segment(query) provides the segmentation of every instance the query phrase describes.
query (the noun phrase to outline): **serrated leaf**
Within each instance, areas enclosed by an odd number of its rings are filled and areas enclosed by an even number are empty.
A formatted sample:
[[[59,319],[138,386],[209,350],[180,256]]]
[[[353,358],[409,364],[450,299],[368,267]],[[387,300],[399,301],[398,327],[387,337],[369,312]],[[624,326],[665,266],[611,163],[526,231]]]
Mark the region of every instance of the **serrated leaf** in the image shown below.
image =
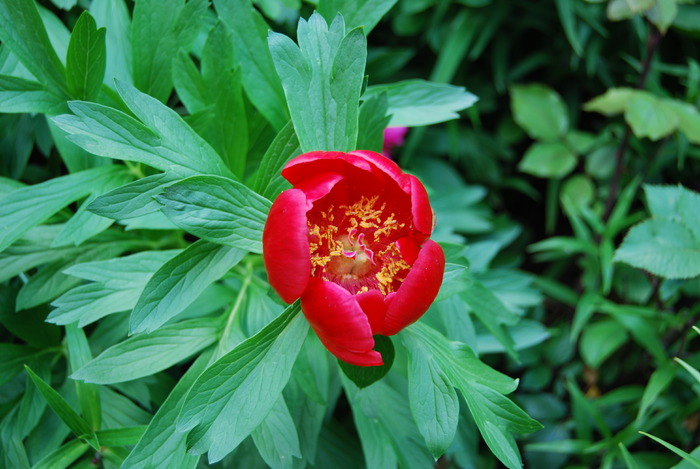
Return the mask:
[[[624,262],[633,266],[647,270],[653,274],[668,278],[688,278],[700,275],[700,242],[687,227],[677,222],[667,219],[650,219],[631,228],[619,248],[615,251],[614,260],[618,262]]]
[[[468,92],[462,87],[422,80],[406,80],[388,85],[377,85],[368,87],[362,97],[364,101],[383,93],[387,93],[388,103],[388,114],[392,115],[388,126],[397,126],[416,127],[435,124],[459,118],[458,112],[470,107],[479,99],[474,95]]]
[[[139,179],[99,196],[88,205],[87,210],[98,215],[116,220],[134,218],[158,211],[160,206],[153,197],[161,193],[165,187],[180,179],[175,174],[165,172]]]
[[[42,183],[17,189],[7,194],[1,198],[0,211],[0,252],[18,239],[31,228],[41,223],[67,205],[91,193],[93,185],[100,185],[104,180],[109,179],[125,169],[115,167],[101,167],[51,179]]]
[[[531,138],[548,142],[554,141],[564,136],[569,129],[569,120],[567,110],[560,96],[553,90],[543,85],[537,84],[517,85],[511,88],[511,105],[514,119],[527,133]]]
[[[77,437],[82,439],[97,451],[101,450],[95,434],[90,427],[70,406],[61,395],[32,371],[29,367],[25,365],[25,370],[51,408],[71,430]]]
[[[566,146],[559,142],[534,142],[528,149],[519,164],[518,169],[523,172],[539,177],[546,178],[562,178],[568,174],[576,167],[577,161],[576,155]]]
[[[177,427],[180,432],[189,430],[188,445],[195,454],[209,453],[209,462],[217,462],[231,451],[259,425],[275,404],[290,376],[292,366],[308,331],[308,322],[299,314],[300,308],[298,302],[289,307],[277,318],[256,335],[248,339],[218,360],[199,377],[188,394],[178,419]]]
[[[204,318],[188,320],[163,327],[149,334],[137,334],[107,349],[94,359],[86,363],[72,374],[70,378],[88,383],[107,384],[124,382],[151,375],[168,368],[188,358],[216,341],[220,332],[221,321],[217,318]]]
[[[149,280],[133,309],[130,319],[130,333],[154,331],[181,312],[195,300],[211,284],[223,276],[245,256],[245,251],[200,240],[190,246],[175,257],[164,264]]]
[[[161,209],[171,221],[186,231],[208,241],[256,253],[262,253],[262,232],[270,205],[268,200],[260,196],[244,185],[226,178],[213,176],[194,176],[168,186],[156,199],[163,205]]]
[[[330,151],[349,151],[356,148],[358,129],[359,101],[366,59],[366,38],[359,28],[346,33],[342,17],[338,16],[329,27],[320,14],[314,12],[308,21],[300,19],[297,32],[299,46],[286,36],[278,33],[269,33],[268,42],[276,70],[282,81],[294,127],[303,151],[325,150]]]
[[[88,11],[84,11],[80,16],[75,24],[67,51],[66,64],[67,85],[72,97],[80,100],[95,101],[101,88],[106,66],[106,59],[105,28],[98,29],[95,21]]]

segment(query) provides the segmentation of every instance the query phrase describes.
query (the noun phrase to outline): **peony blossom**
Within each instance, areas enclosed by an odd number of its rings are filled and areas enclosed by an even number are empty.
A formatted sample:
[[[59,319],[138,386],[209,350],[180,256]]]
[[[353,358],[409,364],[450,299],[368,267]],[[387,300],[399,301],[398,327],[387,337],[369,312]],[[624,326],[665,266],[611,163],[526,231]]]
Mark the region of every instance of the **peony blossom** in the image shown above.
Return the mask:
[[[383,147],[382,152],[386,157],[391,157],[393,148],[404,145],[405,137],[408,131],[408,127],[388,127],[384,129],[383,140]]]
[[[290,303],[301,297],[301,309],[326,348],[339,359],[354,365],[373,366],[382,364],[381,354],[374,350],[374,335],[393,335],[420,318],[435,299],[442,282],[445,260],[441,247],[429,238],[433,228],[433,214],[425,188],[414,176],[403,173],[395,163],[380,154],[368,151],[353,151],[349,153],[316,151],[298,156],[286,165],[281,174],[294,186],[279,195],[272,205],[263,233],[263,254],[270,284],[285,302]]]

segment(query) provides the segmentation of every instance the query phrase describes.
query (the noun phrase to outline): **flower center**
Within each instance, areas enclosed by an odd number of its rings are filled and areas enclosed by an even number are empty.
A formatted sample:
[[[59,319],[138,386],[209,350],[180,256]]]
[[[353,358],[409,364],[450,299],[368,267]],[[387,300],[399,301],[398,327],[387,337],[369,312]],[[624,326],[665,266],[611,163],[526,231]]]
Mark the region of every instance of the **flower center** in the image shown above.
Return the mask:
[[[397,290],[410,268],[400,253],[395,241],[404,233],[405,224],[397,222],[395,212],[386,217],[385,209],[387,204],[382,204],[379,208],[375,207],[378,197],[368,198],[363,196],[354,204],[335,207],[331,205],[309,212],[309,242],[313,276],[337,283],[353,293],[359,293],[373,289],[379,289],[384,295]]]

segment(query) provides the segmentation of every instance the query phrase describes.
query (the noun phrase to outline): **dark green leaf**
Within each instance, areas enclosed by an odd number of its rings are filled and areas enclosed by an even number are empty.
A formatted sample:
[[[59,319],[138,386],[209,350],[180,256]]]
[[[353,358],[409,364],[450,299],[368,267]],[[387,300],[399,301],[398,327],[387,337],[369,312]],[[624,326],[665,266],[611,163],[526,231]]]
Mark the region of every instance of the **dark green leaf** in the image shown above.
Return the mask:
[[[388,126],[390,119],[388,112],[388,100],[387,95],[382,93],[365,100],[360,109],[358,139],[357,148],[369,150],[381,153],[383,149],[384,135],[384,130]]]
[[[348,378],[357,386],[362,389],[370,385],[384,377],[390,370],[394,360],[395,352],[393,344],[389,337],[378,335],[374,337],[375,343],[374,350],[380,352],[382,356],[383,364],[378,366],[358,366],[349,364],[342,361],[338,360],[340,367]]]
[[[321,0],[318,5],[318,11],[325,18],[328,23],[332,22],[337,14],[341,14],[345,21],[347,29],[352,29],[358,27],[362,27],[365,35],[369,34],[379,21],[397,2],[397,0]]]
[[[271,468],[280,469],[287,468],[292,469],[295,462],[293,458],[301,459],[302,455],[299,446],[299,439],[295,423],[285,402],[284,398],[280,396],[269,413],[256,429],[251,434],[252,438],[262,457]]]
[[[71,371],[78,370],[92,359],[92,353],[87,339],[83,330],[79,328],[74,324],[66,325],[66,340],[68,348],[68,356]],[[99,396],[99,390],[96,385],[84,383],[76,383],[76,389],[80,406],[81,412],[92,429],[99,429],[101,424],[101,406]]]
[[[63,469],[67,468],[88,450],[91,446],[78,439],[74,439],[63,445],[43,458],[34,465],[31,469]]]
[[[22,78],[6,75],[0,75],[0,104],[4,113],[42,113],[52,115],[67,111],[65,98],[54,92],[48,90],[39,83]]]
[[[273,200],[282,191],[285,186],[291,187],[281,175],[281,171],[285,164],[294,157],[302,153],[291,120],[280,131],[274,139],[263,156],[260,166],[256,174],[252,187],[255,191],[270,200]]]
[[[218,360],[199,377],[189,392],[178,419],[178,431],[189,431],[188,444],[194,454],[201,454],[208,451],[210,463],[218,461],[231,451],[259,425],[273,407],[290,377],[291,369],[308,330],[308,324],[302,315],[298,314],[300,309],[297,303],[288,308],[277,318],[256,335],[245,341]],[[257,391],[265,389],[264,394]]]
[[[105,73],[107,54],[105,40],[105,28],[98,29],[94,18],[85,10],[78,19],[72,32],[66,59],[66,68],[67,84],[72,97],[79,100],[95,101],[99,93]]]
[[[186,308],[211,284],[224,275],[243,258],[246,252],[233,248],[214,244],[200,240],[164,264],[148,281],[131,314],[130,321],[130,333],[149,332],[157,329]]]
[[[122,186],[105,194],[99,196],[88,205],[87,210],[101,216],[111,218],[115,220],[133,218],[158,211],[160,206],[153,197],[161,193],[165,187],[179,179],[175,174],[165,172],[143,178]]]

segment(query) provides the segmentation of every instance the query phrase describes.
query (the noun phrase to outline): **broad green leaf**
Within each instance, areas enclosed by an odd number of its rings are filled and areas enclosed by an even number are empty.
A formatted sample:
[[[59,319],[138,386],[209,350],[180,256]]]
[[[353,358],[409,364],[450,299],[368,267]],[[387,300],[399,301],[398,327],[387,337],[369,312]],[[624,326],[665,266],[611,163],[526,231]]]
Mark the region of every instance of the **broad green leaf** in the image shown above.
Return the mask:
[[[592,99],[584,104],[583,109],[590,112],[597,112],[609,116],[624,113],[628,104],[632,98],[638,95],[641,91],[630,88],[621,87],[619,88],[610,88],[603,94]]]
[[[652,7],[656,0],[612,0],[608,3],[607,10],[607,16],[612,21],[619,21],[627,19]]]
[[[557,179],[562,178],[568,174],[576,167],[577,161],[576,155],[566,146],[559,142],[534,142],[528,149],[519,164],[518,169],[523,172],[539,177]]]
[[[195,40],[208,6],[207,0],[173,0],[166,9],[159,0],[141,0],[135,5],[131,29],[132,67],[134,83],[138,89],[162,102],[166,102],[172,90],[172,62],[179,49],[189,50]]]
[[[0,198],[0,252],[18,239],[31,228],[41,223],[67,205],[83,197],[93,191],[92,186],[100,186],[104,181],[113,177],[125,169],[114,167],[100,167],[64,176],[58,177],[42,183],[17,189]]]
[[[342,14],[348,30],[358,27],[362,27],[365,35],[368,35],[381,19],[397,2],[397,0],[320,0],[318,6],[318,10],[328,23],[332,22],[337,14]]]
[[[664,102],[675,114],[678,120],[679,129],[691,143],[700,144],[700,113],[696,106],[676,100],[670,99],[665,99]]]
[[[66,325],[66,338],[70,368],[73,372],[81,368],[92,359],[92,353],[86,336],[83,330],[79,328],[74,324]],[[92,429],[96,430],[100,428],[101,420],[101,406],[99,396],[99,390],[97,386],[93,384],[75,382],[81,412]]]
[[[548,142],[555,141],[564,136],[569,129],[569,120],[567,110],[560,96],[553,90],[543,85],[536,84],[516,85],[511,88],[511,105],[514,119],[526,132],[531,138]]]
[[[63,469],[67,468],[87,451],[90,447],[89,445],[78,439],[74,439],[66,443],[37,462],[31,469]]]
[[[599,368],[601,364],[626,342],[628,337],[626,331],[621,327],[617,321],[611,320],[604,320],[593,323],[589,323],[583,330],[579,345],[579,349],[584,362],[589,366],[595,369]]]
[[[193,176],[169,186],[155,199],[163,205],[161,209],[170,220],[184,230],[196,236],[214,243],[221,244],[256,253],[262,253],[262,233],[270,203],[267,199],[260,196],[244,185],[230,179],[214,176]]]
[[[651,8],[645,12],[645,15],[649,21],[653,24],[660,30],[662,34],[665,34],[674,21],[678,12],[677,0],[656,0]]]
[[[116,220],[134,218],[158,211],[161,206],[152,198],[161,193],[165,187],[180,179],[174,174],[165,172],[142,178],[99,196],[88,205],[87,210],[98,215]]]
[[[37,82],[18,77],[6,75],[0,75],[0,105],[4,113],[40,113],[52,115],[67,111],[64,97],[54,92],[47,90],[44,86]]]
[[[645,185],[644,190],[649,210],[654,218],[668,219],[682,223],[687,228],[694,234],[695,238],[700,240],[700,219],[696,216],[700,211],[700,194],[681,186],[649,185]]]
[[[149,332],[156,330],[191,304],[208,286],[222,277],[244,257],[245,251],[200,240],[190,246],[158,269],[145,286],[131,314],[130,321],[130,333]]]
[[[146,426],[134,426],[130,427],[126,427],[102,430],[95,432],[100,442],[104,446],[131,446],[137,443],[144,433],[146,429]]]
[[[700,241],[690,230],[680,223],[667,219],[650,219],[632,227],[624,239],[620,247],[615,251],[614,260],[618,262],[624,262],[638,268],[642,268],[657,275],[667,278],[688,278],[700,275]]]
[[[70,378],[88,383],[107,384],[124,382],[151,375],[168,368],[188,358],[216,341],[220,332],[221,320],[214,318],[188,320],[163,327],[149,334],[144,333],[132,336],[126,340],[109,348],[77,370],[73,372]]]
[[[133,112],[142,122],[118,110],[98,104],[78,101],[69,103],[74,115],[61,115],[53,119],[57,126],[68,133],[70,140],[94,155],[143,163],[166,172],[170,171],[181,177],[204,173],[221,175],[233,177],[211,146],[193,131],[176,112],[160,103],[155,99],[138,91],[134,88],[118,81],[117,88],[122,98]]]
[[[51,408],[71,430],[77,437],[82,439],[97,451],[101,450],[95,434],[86,421],[75,412],[60,394],[33,372],[29,367],[25,365],[25,370]]]
[[[106,61],[105,28],[98,29],[95,21],[88,11],[84,11],[78,19],[72,32],[66,59],[66,72],[68,89],[74,99],[89,101],[95,101],[99,93],[105,73]]]
[[[286,100],[279,77],[276,72],[271,53],[267,43],[268,27],[260,14],[253,7],[251,0],[215,0],[214,5],[219,16],[228,26],[233,33],[236,65],[241,69],[243,84],[247,95],[255,106],[260,111],[276,130],[281,130],[289,120]]]
[[[112,287],[99,283],[90,283],[74,288],[55,300],[52,304],[55,308],[47,317],[47,322],[59,325],[64,325],[77,322],[79,327],[84,327],[108,315],[129,310],[135,306],[141,288],[123,289]]]
[[[301,459],[302,455],[299,444],[299,439],[296,427],[284,398],[280,395],[271,410],[257,428],[251,434],[252,438],[262,457],[269,466],[274,469],[293,468],[295,462],[293,458]]]
[[[64,67],[51,44],[47,33],[34,1],[0,0],[0,41],[14,53],[19,60],[36,79],[47,86],[52,92],[65,97],[69,95]]]
[[[194,454],[209,453],[209,462],[217,462],[230,452],[258,426],[274,406],[289,378],[293,364],[308,331],[308,322],[299,314],[300,308],[297,302],[285,310],[281,315],[262,330],[219,359],[199,377],[189,392],[178,419],[177,426],[179,431],[189,431],[188,446]]]
[[[349,151],[356,148],[358,129],[359,101],[366,59],[366,38],[359,28],[346,33],[342,16],[337,16],[329,27],[320,14],[314,12],[308,21],[300,19],[297,31],[299,47],[288,37],[278,33],[270,33],[268,40],[276,70],[282,81],[295,130],[303,151],[325,150],[330,151]]]
[[[360,389],[344,377],[343,386],[352,408],[355,425],[361,441],[367,468],[392,468],[399,467],[409,469],[418,469],[432,466],[434,461],[427,449],[420,443],[421,437],[408,405],[407,397],[390,386],[385,379],[363,389]]]
[[[457,428],[459,412],[459,404],[456,392],[449,379],[439,366],[425,345],[418,340],[411,340],[412,336],[406,335],[405,341],[408,345],[408,372],[409,400],[412,413],[419,430],[423,436],[428,448],[435,459],[439,458],[451,444],[454,438]]]
[[[97,2],[91,2],[89,10],[96,22],[97,26],[106,28],[106,64],[104,78],[104,83],[111,87],[116,79],[132,84],[131,71],[131,44],[130,40],[131,18],[125,0],[102,0]]]
[[[517,351],[533,347],[546,341],[551,336],[546,328],[539,322],[529,319],[522,319],[516,325],[508,327],[504,332],[501,328],[497,329],[495,335],[491,330],[487,333],[481,333],[477,335],[476,349],[481,353],[486,354],[509,352],[507,345],[512,341],[512,349]],[[501,335],[505,336],[506,344],[504,344],[504,339]]]
[[[456,113],[472,106],[479,99],[474,95],[466,91],[463,87],[414,79],[403,81],[388,85],[376,85],[368,87],[362,97],[364,102],[375,96],[386,93],[388,100],[388,114],[392,115],[388,126],[396,126],[417,127],[439,123],[455,119],[460,116]]]
[[[210,357],[208,352],[199,357],[178,382],[166,400],[153,417],[141,438],[122,465],[133,469],[149,469],[159,465],[173,469],[192,469],[196,466],[199,456],[188,454],[186,446],[187,433],[179,432],[173,424],[182,407],[187,393],[194,382],[204,370]]]
[[[281,176],[281,171],[285,164],[294,157],[301,154],[301,149],[291,121],[290,120],[276,136],[264,154],[252,185],[253,190],[269,200],[273,200],[284,188],[292,186]]]
[[[679,119],[674,109],[663,100],[648,92],[641,91],[634,94],[626,105],[625,112],[625,118],[635,135],[640,138],[647,137],[654,141],[658,140],[670,134],[676,130],[679,124]]]

